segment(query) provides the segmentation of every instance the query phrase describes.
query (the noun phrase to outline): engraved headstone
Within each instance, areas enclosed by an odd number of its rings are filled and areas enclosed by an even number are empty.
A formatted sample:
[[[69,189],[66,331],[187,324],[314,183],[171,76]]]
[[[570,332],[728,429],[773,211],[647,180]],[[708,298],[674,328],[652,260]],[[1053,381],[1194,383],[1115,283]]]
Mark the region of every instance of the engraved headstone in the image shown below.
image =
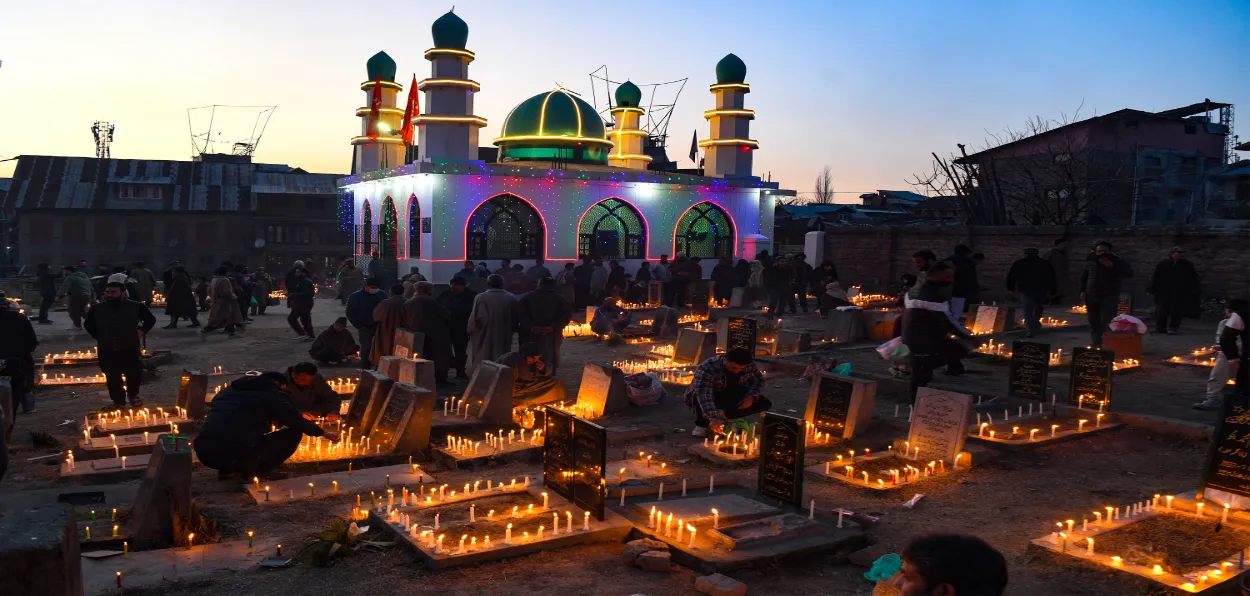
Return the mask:
[[[130,524],[132,548],[141,549],[167,548],[174,546],[178,538],[186,535],[187,525],[192,521],[191,497],[192,448],[184,436],[175,442],[168,434],[160,436],[153,448],[153,452],[135,498]]]
[[[649,281],[647,288],[647,306],[654,308],[660,306],[662,301],[663,293],[663,282],[655,281]]]
[[[1247,440],[1250,436],[1250,406],[1242,396],[1227,396],[1217,421],[1202,475],[1202,494],[1207,488],[1219,490],[1245,497],[1250,497],[1250,450],[1246,449]]]
[[[364,370],[361,374],[361,381],[353,395],[345,422],[346,427],[356,429],[358,436],[366,435],[370,432],[385,399],[394,383],[393,379],[375,371]]]
[[[851,439],[857,430],[861,430],[871,420],[875,400],[876,382],[824,372],[817,376],[810,390],[804,419],[820,432],[845,439]]]
[[[761,415],[761,426],[759,452],[758,491],[760,495],[777,499],[798,507],[802,507],[802,488],[805,453],[805,436],[806,422],[800,419],[766,412]]]
[[[548,407],[546,412],[543,436],[543,485],[572,502],[572,476],[574,468],[574,443],[572,417],[568,412]]]
[[[422,333],[400,328],[395,331],[392,354],[396,357],[403,358],[411,358],[418,357],[424,350],[425,335]]]
[[[507,424],[512,422],[513,400],[513,374],[511,368],[494,362],[483,361],[474,372],[465,393],[470,408],[475,408],[480,421],[495,424]]]
[[[585,363],[583,374],[577,397],[577,405],[588,410],[594,418],[626,411],[630,406],[627,388],[624,381],[624,373],[618,368],[605,364]]]
[[[177,397],[176,406],[186,409],[188,419],[197,420],[203,420],[205,413],[205,400],[208,387],[208,375],[196,370],[183,369]]]
[[[679,333],[678,321],[679,319],[678,312],[674,309],[660,305],[656,310],[653,317],[649,335],[657,337],[673,337]]]
[[[925,387],[921,387],[918,391],[907,441],[911,449],[919,449],[918,454],[914,451],[908,455],[923,461],[939,460],[953,464],[956,455],[962,450],[967,432],[969,414],[972,404],[972,397],[968,395]]]
[[[715,355],[716,345],[716,333],[711,331],[702,331],[687,327],[679,328],[677,340],[674,347],[673,363],[683,365],[698,364]]]
[[[406,357],[394,356],[384,356],[379,359],[377,371],[397,382],[406,383],[415,383],[416,375],[416,362]]]
[[[573,503],[590,513],[598,521],[604,520],[607,491],[606,476],[607,430],[603,427],[573,416],[574,460],[574,473],[572,481]]]
[[[1107,403],[1111,397],[1113,364],[1115,360],[1115,354],[1112,350],[1078,347],[1073,350],[1070,372],[1069,399],[1071,403],[1096,405]]]
[[[1024,341],[1013,341],[1012,346],[1012,353],[1009,372],[1009,395],[1039,400],[1044,400],[1046,396],[1050,361],[1050,345],[1044,343]]]
[[[718,322],[718,348],[727,351],[737,348],[745,348],[754,356],[757,342],[757,321],[753,319],[734,317],[729,317]]]
[[[369,436],[369,443],[380,447],[381,451],[407,453],[427,450],[429,443],[435,397],[433,393],[409,383],[395,383],[388,394]]]
[[[809,351],[811,348],[811,337],[810,333],[785,329],[777,330],[777,337],[774,346],[774,355],[779,355],[790,354]]]
[[[852,343],[862,340],[864,336],[862,309],[849,307],[843,310],[836,309],[829,311],[826,317],[825,339],[842,343]]]
[[[991,334],[1000,330],[996,328],[1000,307],[987,305],[980,305],[977,310],[971,330],[974,334]]]

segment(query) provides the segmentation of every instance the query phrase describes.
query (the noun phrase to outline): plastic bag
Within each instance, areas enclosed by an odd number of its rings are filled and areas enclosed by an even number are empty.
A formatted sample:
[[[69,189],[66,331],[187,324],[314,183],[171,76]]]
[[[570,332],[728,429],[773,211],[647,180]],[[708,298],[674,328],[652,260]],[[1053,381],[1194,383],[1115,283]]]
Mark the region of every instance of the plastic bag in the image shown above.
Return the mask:
[[[850,376],[852,371],[852,366],[850,362],[845,362],[838,365],[831,370],[834,374],[845,376]]]
[[[864,578],[870,581],[875,581],[886,580],[890,578],[901,569],[902,563],[902,558],[897,554],[891,553],[882,556],[875,561],[869,571],[864,573]]]
[[[883,358],[889,361],[897,363],[906,363],[910,356],[910,351],[907,345],[903,343],[901,336],[892,339],[878,346],[876,349]]]
[[[625,383],[630,401],[636,406],[649,406],[661,403],[666,398],[667,392],[656,373],[637,373],[625,377]]]
[[[1134,331],[1139,334],[1144,334],[1148,331],[1148,327],[1139,319],[1130,315],[1122,314],[1113,318],[1109,324],[1109,328],[1114,331]]]

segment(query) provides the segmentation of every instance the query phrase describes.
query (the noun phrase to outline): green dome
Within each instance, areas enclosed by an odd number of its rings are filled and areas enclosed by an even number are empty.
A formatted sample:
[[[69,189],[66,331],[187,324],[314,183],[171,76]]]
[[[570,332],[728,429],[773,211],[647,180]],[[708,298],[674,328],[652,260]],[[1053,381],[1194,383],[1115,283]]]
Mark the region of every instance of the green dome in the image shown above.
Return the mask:
[[[467,24],[450,10],[434,22],[432,26],[433,43],[436,48],[457,49],[466,49],[468,30]]]
[[[389,55],[382,51],[372,56],[367,62],[368,81],[373,81],[380,77],[382,81],[390,82],[394,82],[396,74],[396,63]]]
[[[619,86],[615,92],[615,98],[616,102],[619,107],[639,107],[642,96],[641,90],[634,84],[628,80]]]
[[[717,63],[716,68],[717,83],[721,84],[744,83],[746,74],[746,66],[744,62],[734,54],[730,53],[723,58]]]
[[[555,89],[534,96],[518,104],[507,116],[502,127],[502,136],[493,142],[501,149],[500,159],[553,160],[593,163],[604,163],[612,144],[607,138],[604,123],[594,108],[575,94],[563,89]]]

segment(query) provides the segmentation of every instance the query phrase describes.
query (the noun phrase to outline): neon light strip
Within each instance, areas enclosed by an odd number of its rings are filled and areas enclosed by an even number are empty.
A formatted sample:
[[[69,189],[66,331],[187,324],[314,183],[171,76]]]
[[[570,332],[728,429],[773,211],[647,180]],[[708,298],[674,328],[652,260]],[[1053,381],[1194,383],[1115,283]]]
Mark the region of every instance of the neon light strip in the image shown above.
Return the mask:
[[[424,90],[428,87],[463,87],[471,89],[476,92],[480,90],[480,84],[475,81],[460,79],[426,79],[418,82],[418,90]]]
[[[639,154],[610,154],[609,157],[611,159],[621,159],[619,160],[629,159],[642,160],[648,163],[652,161],[652,157],[647,155]]]
[[[538,131],[538,136],[544,136],[545,118],[545,114],[549,100],[554,93],[554,91],[550,91],[544,98],[540,111],[540,123]],[[580,137],[580,129],[578,135]]]
[[[568,98],[577,117],[578,127],[577,137],[583,136],[583,127],[582,116],[580,111],[580,107],[568,92],[561,88],[559,91],[564,94],[564,96]],[[545,104],[544,109],[545,111]]]
[[[475,116],[453,116],[431,115],[420,115],[413,119],[418,123],[431,123],[444,122],[473,124],[479,126],[487,126],[487,120],[483,118]]]
[[[613,142],[603,139],[584,137],[559,136],[549,135],[515,135],[513,136],[507,136],[494,139],[493,144],[498,144],[502,142],[548,141],[563,141],[604,145],[613,146]]]
[[[720,90],[727,90],[738,89],[746,92],[750,92],[750,85],[743,83],[729,83],[725,84],[715,84],[710,86],[710,90],[714,92]]]
[[[379,108],[379,113],[382,114],[392,115],[402,117],[405,111],[403,109],[382,107],[383,108]],[[367,107],[357,108],[355,115],[358,117],[364,117],[370,113],[370,108]]]
[[[610,136],[614,135],[647,137],[649,135],[646,131],[635,129],[615,129],[607,131],[606,134]]]
[[[640,114],[644,114],[645,112],[642,108],[632,107],[617,107],[610,110],[610,113],[625,112],[636,112]]]
[[[385,89],[392,89],[398,91],[403,89],[402,85],[394,82],[386,81],[381,81],[381,86]],[[371,90],[376,81],[367,81],[360,84],[360,89],[367,91]]]
[[[744,109],[715,109],[713,110],[708,110],[704,112],[704,118],[709,119],[720,116],[744,116],[753,119],[755,115],[754,110]]]
[[[380,136],[376,139],[371,139],[367,136],[356,136],[351,139],[351,144],[356,145],[366,145],[375,143],[390,144],[403,144],[403,139],[397,136]]]
[[[466,58],[470,62],[475,59],[475,54],[472,52],[467,50],[448,48],[432,48],[425,51],[424,56],[426,59],[430,59],[435,56],[446,55],[456,56]]]
[[[737,254],[737,244],[739,237],[736,222],[730,211],[719,205],[711,201],[704,201],[693,204],[684,211],[676,220],[672,235],[672,243],[673,255],[677,254],[676,246],[677,232],[683,218],[690,210],[699,205],[706,203],[711,205],[716,208],[729,219],[733,232],[733,237],[730,239],[733,244],[731,253],[736,256]]]
[[[616,199],[622,203],[629,206],[642,220],[644,228],[643,232],[645,260],[651,260],[649,251],[650,241],[650,225],[642,211],[637,206],[621,197],[615,196],[610,196],[593,204],[582,213],[577,224],[575,241],[575,246],[579,246],[580,240],[580,230],[582,222],[587,213],[600,204],[612,199]],[[575,261],[578,259],[570,259]]]
[[[758,149],[759,145],[758,141],[747,139],[708,139],[698,143],[698,147],[721,146],[726,146],[730,145],[739,146],[745,146]]]

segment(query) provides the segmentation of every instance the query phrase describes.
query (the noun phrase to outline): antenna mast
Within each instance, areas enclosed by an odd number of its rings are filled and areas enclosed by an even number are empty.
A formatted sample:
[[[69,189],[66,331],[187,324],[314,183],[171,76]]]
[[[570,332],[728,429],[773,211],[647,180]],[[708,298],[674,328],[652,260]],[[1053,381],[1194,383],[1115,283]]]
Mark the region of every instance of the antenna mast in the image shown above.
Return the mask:
[[[114,138],[114,134],[115,126],[111,123],[100,121],[96,121],[91,128],[94,137],[96,148],[95,153],[96,159],[106,159],[110,157],[110,145]]]

